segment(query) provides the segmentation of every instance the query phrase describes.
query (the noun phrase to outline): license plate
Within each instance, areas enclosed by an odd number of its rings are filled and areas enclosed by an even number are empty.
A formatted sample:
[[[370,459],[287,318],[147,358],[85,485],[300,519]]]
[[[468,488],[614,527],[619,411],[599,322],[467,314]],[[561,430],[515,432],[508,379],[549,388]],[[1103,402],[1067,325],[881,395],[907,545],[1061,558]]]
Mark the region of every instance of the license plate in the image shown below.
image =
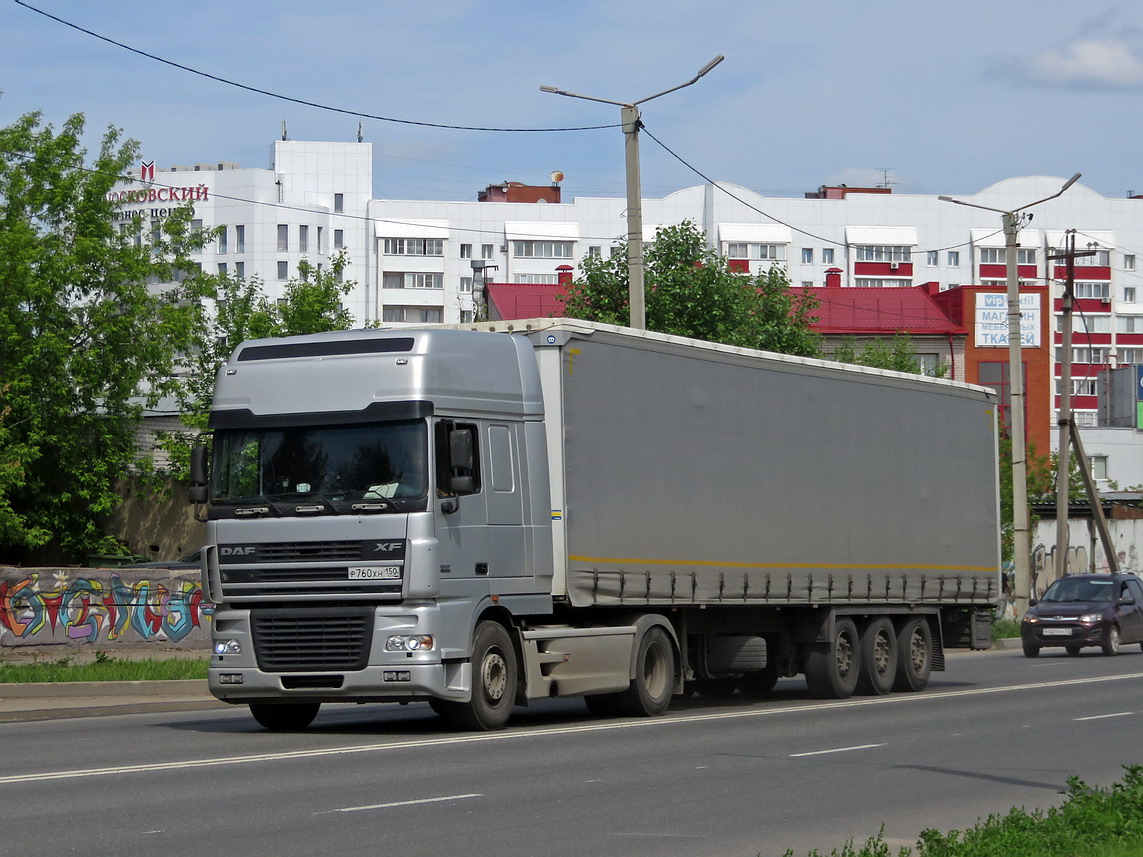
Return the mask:
[[[399,580],[401,577],[401,567],[397,566],[385,566],[383,567],[349,567],[348,572],[348,580]]]
[[[1044,627],[1041,632],[1044,636],[1071,636],[1073,633],[1073,629],[1065,627]]]

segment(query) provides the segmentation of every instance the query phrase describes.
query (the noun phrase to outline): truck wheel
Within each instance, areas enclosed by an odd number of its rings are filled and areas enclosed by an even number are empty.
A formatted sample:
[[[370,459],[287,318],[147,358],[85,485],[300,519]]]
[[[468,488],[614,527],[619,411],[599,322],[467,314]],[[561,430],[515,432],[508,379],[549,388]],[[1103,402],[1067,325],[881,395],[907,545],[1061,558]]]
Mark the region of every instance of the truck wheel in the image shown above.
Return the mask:
[[[1104,642],[1101,647],[1104,655],[1111,656],[1119,654],[1120,650],[1120,631],[1117,625],[1113,624],[1108,628]]]
[[[819,698],[845,699],[851,696],[855,691],[860,671],[860,644],[856,627],[851,619],[840,619],[835,621],[831,640],[827,643],[811,645],[808,649],[804,671],[806,682],[811,694]]]
[[[671,640],[662,628],[656,626],[647,630],[640,641],[635,663],[635,676],[628,688],[616,694],[620,713],[630,716],[657,716],[663,714],[669,707],[675,683],[675,656]]]
[[[917,616],[905,622],[897,634],[896,644],[897,652],[897,671],[893,689],[897,691],[916,692],[923,690],[927,686],[932,668],[932,643],[930,626],[927,620]]]
[[[447,717],[458,727],[473,731],[490,731],[502,728],[506,725],[515,701],[518,669],[516,656],[510,636],[504,626],[496,622],[486,620],[478,624],[474,637],[472,655],[472,688],[470,702],[445,707]]]
[[[268,704],[250,703],[249,707],[252,715],[257,722],[266,729],[272,731],[295,731],[304,729],[314,720],[320,709],[320,703]]]
[[[865,695],[885,695],[891,691],[896,679],[899,653],[896,644],[896,633],[892,623],[887,617],[879,617],[868,623],[861,635],[860,669],[857,691]]]

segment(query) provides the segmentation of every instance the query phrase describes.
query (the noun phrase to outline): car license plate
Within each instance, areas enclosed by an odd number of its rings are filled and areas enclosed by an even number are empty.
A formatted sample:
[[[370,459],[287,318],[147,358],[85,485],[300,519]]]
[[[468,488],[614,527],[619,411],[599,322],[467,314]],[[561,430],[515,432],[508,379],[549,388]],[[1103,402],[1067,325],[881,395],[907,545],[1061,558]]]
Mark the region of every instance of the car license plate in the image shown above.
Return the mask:
[[[382,567],[349,567],[348,572],[348,580],[399,580],[401,577],[401,567],[397,566],[384,566]]]
[[[1063,627],[1044,627],[1041,632],[1045,636],[1071,636],[1073,632],[1073,628]]]

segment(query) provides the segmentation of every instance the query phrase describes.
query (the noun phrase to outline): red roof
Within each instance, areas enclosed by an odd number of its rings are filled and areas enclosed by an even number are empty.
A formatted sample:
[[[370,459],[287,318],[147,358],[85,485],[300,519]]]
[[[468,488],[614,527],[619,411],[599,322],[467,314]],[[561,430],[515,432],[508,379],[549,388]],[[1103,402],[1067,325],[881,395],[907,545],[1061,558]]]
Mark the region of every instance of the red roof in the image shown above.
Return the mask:
[[[963,334],[964,329],[950,320],[923,287],[892,288],[872,287],[855,287],[851,288],[819,288],[811,291],[821,304],[815,312],[819,319],[812,327],[822,334],[891,335],[900,332],[911,335],[940,335]]]
[[[489,315],[491,320],[507,320],[554,317],[562,317],[564,313],[564,305],[556,299],[566,294],[567,286],[562,284],[525,284],[491,283],[484,287],[489,304]]]

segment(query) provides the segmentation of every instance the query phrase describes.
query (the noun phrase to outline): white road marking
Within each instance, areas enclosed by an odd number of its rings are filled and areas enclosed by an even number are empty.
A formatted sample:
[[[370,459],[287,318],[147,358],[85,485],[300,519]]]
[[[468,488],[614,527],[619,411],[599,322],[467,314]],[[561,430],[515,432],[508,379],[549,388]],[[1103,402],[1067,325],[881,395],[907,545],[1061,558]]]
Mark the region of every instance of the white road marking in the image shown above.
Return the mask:
[[[1074,718],[1074,722],[1088,721],[1127,716],[1135,715],[1135,712],[1121,712],[1117,713],[1113,713]]]
[[[805,752],[793,754],[789,754],[789,758],[796,758],[821,755],[875,748],[886,746],[886,743],[877,743],[875,744],[869,744]]]
[[[408,800],[363,806],[339,808],[335,809],[315,812],[314,815],[348,812],[353,812],[383,809],[441,802],[453,801],[480,797],[484,794],[473,793]]]
[[[777,716],[808,711],[829,711],[879,705],[938,702],[942,700],[982,695],[1016,692],[1129,680],[1143,679],[1143,673],[1120,675],[917,694],[909,693],[863,699],[837,700],[770,709],[721,712],[581,724],[541,729],[519,729],[493,733],[441,737],[320,749],[301,750],[239,756],[67,770],[0,776],[0,785],[18,784],[90,777],[218,767],[431,747],[513,740],[571,734],[661,727],[679,724]]]

